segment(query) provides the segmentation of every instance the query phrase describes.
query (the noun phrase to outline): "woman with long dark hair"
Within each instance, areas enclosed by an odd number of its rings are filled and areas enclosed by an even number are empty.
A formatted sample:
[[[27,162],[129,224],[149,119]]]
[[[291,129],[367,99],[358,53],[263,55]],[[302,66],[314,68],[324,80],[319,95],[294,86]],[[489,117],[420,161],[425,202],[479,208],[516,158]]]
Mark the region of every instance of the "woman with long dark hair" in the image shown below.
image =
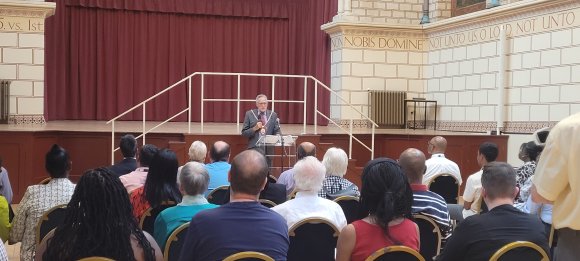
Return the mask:
[[[64,223],[47,235],[38,248],[36,254],[36,260],[77,260],[85,257],[98,256],[110,258],[116,260],[143,260],[150,261],[163,259],[161,251],[152,237],[148,234],[139,229],[137,221],[133,218],[131,206],[127,193],[120,180],[116,177],[106,168],[100,168],[86,171],[81,178],[67,207]]]
[[[419,234],[417,225],[410,220],[413,197],[412,191],[407,179],[397,162],[387,158],[380,158],[368,162],[362,173],[361,207],[367,216],[361,220],[356,221],[344,228],[339,236],[337,248],[337,261],[348,260],[364,260],[374,252],[382,248],[393,245],[404,245],[419,251]]]
[[[153,158],[150,165],[145,184],[143,187],[136,189],[131,193],[130,198],[133,208],[133,213],[136,218],[140,219],[147,209],[151,207],[155,208],[166,201],[172,201],[176,203],[181,203],[182,196],[177,185],[177,176],[178,162],[176,154],[172,151],[167,149],[163,149],[158,151]]]

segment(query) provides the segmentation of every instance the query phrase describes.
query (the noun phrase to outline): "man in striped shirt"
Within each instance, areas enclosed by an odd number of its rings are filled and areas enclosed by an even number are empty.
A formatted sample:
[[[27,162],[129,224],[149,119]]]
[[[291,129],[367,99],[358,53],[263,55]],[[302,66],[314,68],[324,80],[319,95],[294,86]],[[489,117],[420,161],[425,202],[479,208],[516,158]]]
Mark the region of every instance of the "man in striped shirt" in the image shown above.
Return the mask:
[[[426,159],[424,153],[417,149],[413,148],[409,148],[402,153],[399,158],[399,163],[408,179],[413,191],[413,197],[412,214],[421,214],[430,217],[440,228],[442,235],[442,245],[451,234],[451,229],[449,213],[445,200],[439,195],[433,192],[429,191],[426,185],[422,184],[423,176],[426,169],[425,163]]]

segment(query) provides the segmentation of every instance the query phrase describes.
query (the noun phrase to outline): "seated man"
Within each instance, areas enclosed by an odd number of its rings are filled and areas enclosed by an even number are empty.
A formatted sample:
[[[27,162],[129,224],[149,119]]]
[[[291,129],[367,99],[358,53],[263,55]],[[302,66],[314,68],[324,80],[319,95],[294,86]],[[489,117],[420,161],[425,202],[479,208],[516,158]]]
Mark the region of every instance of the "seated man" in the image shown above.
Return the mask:
[[[161,249],[164,249],[166,241],[172,232],[181,225],[188,222],[200,211],[218,207],[217,205],[211,204],[207,201],[203,194],[207,189],[209,181],[209,175],[203,164],[196,162],[190,162],[184,165],[178,177],[179,189],[183,196],[182,201],[176,206],[168,208],[162,211],[155,220],[154,229],[154,237]]]
[[[286,192],[288,196],[293,192],[294,188],[294,178],[293,180],[294,173],[294,169],[292,168],[283,172],[279,177],[276,183],[278,184],[282,184],[286,186]],[[298,161],[308,156],[316,156],[316,146],[309,142],[302,142],[297,148],[297,153],[296,157]]]
[[[230,156],[230,148],[229,144],[223,141],[216,141],[210,149],[210,157],[211,163],[205,166],[210,176],[210,180],[206,195],[208,194],[216,188],[225,185],[229,185],[228,178],[228,173],[232,165],[228,163]]]
[[[109,167],[109,170],[118,177],[129,173],[133,171],[137,168],[137,161],[135,157],[137,150],[137,142],[134,136],[130,134],[125,134],[127,135],[122,136],[119,143],[119,147],[124,158],[120,161]]]
[[[413,196],[412,213],[425,215],[433,219],[440,229],[442,234],[442,243],[444,243],[451,234],[451,225],[447,205],[444,199],[439,195],[433,192],[429,191],[426,185],[422,184],[423,177],[426,167],[425,163],[426,159],[424,154],[420,150],[413,148],[409,148],[402,153],[399,158],[399,163],[408,179],[413,192]]]
[[[154,155],[157,153],[158,149],[155,145],[149,144],[145,144],[141,149],[139,155],[139,167],[129,174],[123,175],[119,178],[129,194],[134,190],[144,185],[146,180],[148,171],[149,165]]]
[[[304,219],[314,217],[326,219],[330,221],[341,231],[347,224],[346,218],[342,209],[336,202],[318,196],[318,192],[322,187],[326,172],[324,165],[314,157],[309,156],[295,163],[294,172],[295,188],[297,191],[296,198],[271,208],[285,218],[289,229],[295,224]]]
[[[541,246],[548,254],[548,237],[539,218],[522,212],[514,207],[513,203],[518,191],[516,184],[516,172],[511,165],[501,162],[493,162],[484,166],[481,180],[483,197],[489,209],[487,213],[471,216],[459,224],[448,241],[442,253],[438,256],[437,260],[468,260],[472,261],[487,260],[499,249],[509,243],[517,241],[529,241]],[[523,256],[521,260],[530,260]]]
[[[203,211],[197,214],[191,221],[184,243],[185,247],[181,251],[180,260],[221,260],[235,253],[246,251],[254,251],[263,253],[277,260],[286,260],[289,245],[288,230],[284,219],[278,214],[257,202],[259,193],[264,187],[267,181],[268,169],[266,158],[260,153],[254,150],[246,150],[237,155],[233,160],[229,176],[231,195],[230,203],[223,205],[218,208]]]
[[[445,153],[447,146],[447,140],[441,136],[437,136],[432,138],[429,142],[428,147],[428,153],[432,155],[431,158],[426,161],[426,171],[423,177],[423,184],[428,185],[431,179],[438,174],[445,173],[450,174],[458,180],[460,185],[462,183],[462,179],[458,165],[454,162],[450,160],[445,157]]]

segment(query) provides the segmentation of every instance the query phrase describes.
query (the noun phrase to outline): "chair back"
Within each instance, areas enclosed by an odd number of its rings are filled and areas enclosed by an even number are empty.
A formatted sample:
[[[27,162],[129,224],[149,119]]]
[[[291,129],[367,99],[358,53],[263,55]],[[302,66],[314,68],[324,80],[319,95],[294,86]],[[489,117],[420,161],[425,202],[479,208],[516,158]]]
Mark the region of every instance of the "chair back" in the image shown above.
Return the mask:
[[[52,179],[51,177],[47,177],[45,178],[38,183],[40,185],[45,185],[49,183]]]
[[[268,177],[268,182],[271,183],[275,183],[277,182],[278,178],[273,175],[269,174]]]
[[[154,234],[154,225],[156,217],[164,210],[170,207],[172,207],[176,205],[177,204],[173,201],[167,201],[163,202],[158,206],[154,208],[150,208],[146,210],[140,219],[139,227],[143,230],[147,232],[152,235]]]
[[[426,261],[418,252],[413,249],[406,246],[389,246],[375,251],[372,255],[368,257],[365,261]]]
[[[92,256],[94,257],[88,257],[77,260],[78,261],[114,261],[114,259],[112,259],[104,257]]]
[[[442,196],[448,204],[457,204],[459,195],[460,183],[455,177],[450,174],[443,173],[435,175],[430,181],[429,184],[429,190]]]
[[[295,189],[289,194],[287,199],[290,200],[295,198],[298,191],[299,190]]]
[[[321,218],[307,218],[295,224],[289,230],[290,244],[287,257],[288,261],[301,260],[319,260],[323,261],[328,260],[334,260],[337,241],[340,232],[337,227],[328,220]]]
[[[62,224],[63,224],[66,213],[66,204],[61,204],[63,205],[58,205],[51,208],[43,213],[37,224],[36,231],[36,244],[38,245],[42,240],[49,232],[57,227]]]
[[[277,205],[276,203],[270,200],[266,199],[259,199],[259,201],[262,205],[266,207],[271,208]]]
[[[440,251],[441,245],[442,235],[439,227],[432,218],[424,215],[418,214],[414,214],[415,223],[418,225],[420,234],[420,254],[427,260],[432,260],[434,256],[438,255]]]
[[[495,252],[490,259],[490,261],[510,261],[514,260],[539,261],[549,261],[549,258],[545,250],[536,244],[532,242],[526,241],[517,241],[515,242],[509,243],[504,246]]]
[[[214,189],[207,195],[207,199],[209,203],[217,205],[222,205],[229,201],[229,198],[227,198],[229,190],[229,186],[221,186]]]
[[[179,256],[184,243],[187,232],[190,222],[186,222],[188,223],[183,224],[174,230],[170,235],[166,242],[163,256],[165,261],[170,261],[179,260]]]
[[[267,255],[262,253],[250,251],[245,251],[247,252],[242,252],[231,255],[225,258],[223,261],[230,261],[245,260],[249,260],[274,261],[274,259]]]
[[[349,224],[356,220],[360,219],[360,212],[359,205],[360,207],[359,199],[358,197],[350,196],[342,196],[332,200],[335,202],[341,207],[345,215],[346,219]]]

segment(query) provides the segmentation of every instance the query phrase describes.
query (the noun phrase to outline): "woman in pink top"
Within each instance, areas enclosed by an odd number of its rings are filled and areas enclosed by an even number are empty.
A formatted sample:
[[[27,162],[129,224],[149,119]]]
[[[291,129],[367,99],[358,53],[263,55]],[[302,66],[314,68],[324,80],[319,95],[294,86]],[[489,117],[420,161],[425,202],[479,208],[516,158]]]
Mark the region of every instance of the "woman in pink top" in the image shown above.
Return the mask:
[[[391,245],[405,245],[419,252],[419,233],[417,225],[410,220],[413,195],[408,181],[401,168],[396,161],[386,158],[380,158],[368,162],[363,171],[362,177],[361,206],[368,213],[367,217],[354,222],[343,229],[339,237],[337,247],[337,261],[351,260],[355,261],[364,260],[378,250]]]

